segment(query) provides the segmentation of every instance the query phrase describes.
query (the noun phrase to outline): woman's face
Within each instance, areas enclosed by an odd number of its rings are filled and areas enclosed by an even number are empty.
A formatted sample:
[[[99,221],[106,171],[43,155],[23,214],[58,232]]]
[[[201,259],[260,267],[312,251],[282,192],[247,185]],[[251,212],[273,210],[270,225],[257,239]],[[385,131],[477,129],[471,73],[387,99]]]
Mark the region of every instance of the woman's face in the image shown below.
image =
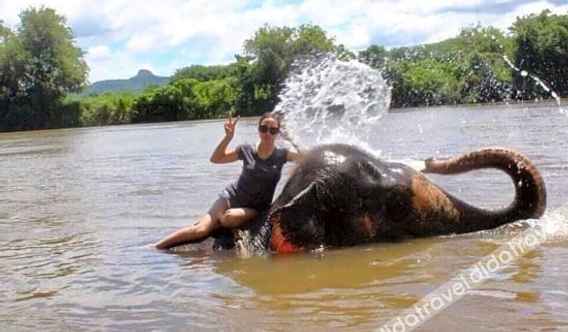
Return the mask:
[[[261,141],[270,142],[274,142],[279,131],[279,126],[277,120],[276,120],[272,118],[266,118],[261,121],[261,122],[259,126],[259,136],[261,140]]]

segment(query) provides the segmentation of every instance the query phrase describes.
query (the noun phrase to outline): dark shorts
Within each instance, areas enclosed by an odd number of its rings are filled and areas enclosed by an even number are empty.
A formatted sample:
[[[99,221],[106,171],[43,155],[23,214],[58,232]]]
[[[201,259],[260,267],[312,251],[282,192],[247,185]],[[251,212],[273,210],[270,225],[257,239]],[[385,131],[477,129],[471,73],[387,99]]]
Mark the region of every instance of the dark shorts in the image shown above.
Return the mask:
[[[219,195],[219,197],[225,199],[229,204],[229,208],[236,208],[243,207],[255,209],[259,212],[267,209],[271,206],[269,202],[264,202],[244,194],[237,193],[233,194],[229,191],[225,189]]]

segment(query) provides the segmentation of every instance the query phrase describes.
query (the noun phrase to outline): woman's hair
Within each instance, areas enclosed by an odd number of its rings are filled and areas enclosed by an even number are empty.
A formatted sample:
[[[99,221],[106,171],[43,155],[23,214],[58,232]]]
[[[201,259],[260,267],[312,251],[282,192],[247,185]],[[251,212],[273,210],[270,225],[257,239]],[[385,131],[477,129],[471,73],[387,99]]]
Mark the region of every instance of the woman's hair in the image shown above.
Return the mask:
[[[263,120],[269,118],[274,119],[277,123],[279,128],[281,125],[281,117],[279,113],[273,112],[267,112],[263,114],[262,114],[259,120],[258,125],[260,126]]]

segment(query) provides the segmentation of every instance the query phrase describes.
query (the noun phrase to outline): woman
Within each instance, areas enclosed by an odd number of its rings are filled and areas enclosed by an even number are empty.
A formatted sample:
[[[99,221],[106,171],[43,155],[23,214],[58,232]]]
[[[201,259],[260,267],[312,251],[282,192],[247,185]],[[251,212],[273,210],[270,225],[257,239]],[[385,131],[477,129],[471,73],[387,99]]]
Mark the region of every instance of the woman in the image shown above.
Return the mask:
[[[280,121],[278,115],[271,113],[266,113],[261,116],[258,129],[260,140],[255,147],[249,144],[240,145],[233,149],[229,149],[228,146],[234,136],[238,118],[234,120],[229,116],[224,125],[225,135],[211,156],[210,161],[218,164],[234,162],[238,160],[243,160],[243,170],[237,181],[227,186],[210,208],[207,214],[203,216],[193,225],[185,227],[169,235],[154,245],[158,249],[168,249],[181,244],[204,239],[210,235],[214,230],[220,227],[233,228],[238,227],[253,219],[263,210],[269,208],[273,197],[276,186],[280,178],[283,165],[288,161],[297,161],[301,155],[284,148],[277,148],[275,144],[276,137],[280,132]]]

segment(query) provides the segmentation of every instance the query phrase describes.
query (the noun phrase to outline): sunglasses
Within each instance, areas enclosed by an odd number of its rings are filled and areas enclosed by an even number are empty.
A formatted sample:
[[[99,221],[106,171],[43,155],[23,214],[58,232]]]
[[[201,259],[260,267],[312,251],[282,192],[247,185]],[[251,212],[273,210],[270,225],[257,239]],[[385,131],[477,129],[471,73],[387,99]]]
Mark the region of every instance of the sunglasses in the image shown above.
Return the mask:
[[[264,133],[270,132],[271,135],[275,135],[279,133],[279,128],[275,127],[269,127],[265,125],[260,125],[259,128],[259,132]]]

